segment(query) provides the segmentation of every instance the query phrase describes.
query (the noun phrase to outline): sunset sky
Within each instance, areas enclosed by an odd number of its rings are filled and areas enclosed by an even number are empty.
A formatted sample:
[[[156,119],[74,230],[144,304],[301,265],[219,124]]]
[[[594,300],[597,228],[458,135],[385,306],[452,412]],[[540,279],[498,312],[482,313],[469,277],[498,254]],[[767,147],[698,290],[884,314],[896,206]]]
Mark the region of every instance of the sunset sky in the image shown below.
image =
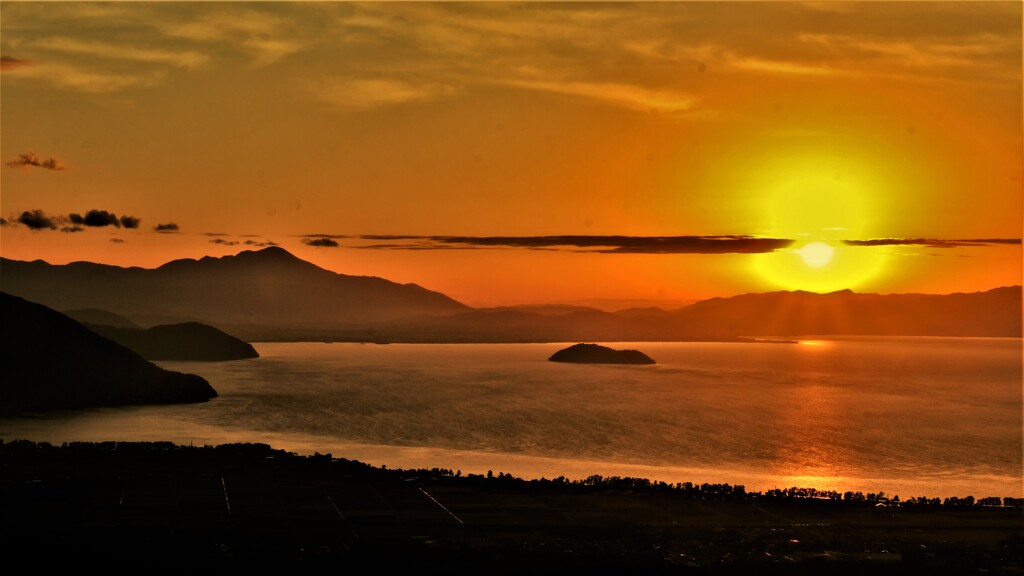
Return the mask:
[[[635,305],[672,306],[703,298],[773,290],[946,293],[983,290],[1022,282],[1022,2],[951,2],[385,3],[57,3],[5,1],[0,6],[0,168],[2,257],[60,263],[81,260],[152,268],[172,259],[226,255],[274,244],[329,270],[420,284],[474,306],[556,302],[589,304],[614,309]]]

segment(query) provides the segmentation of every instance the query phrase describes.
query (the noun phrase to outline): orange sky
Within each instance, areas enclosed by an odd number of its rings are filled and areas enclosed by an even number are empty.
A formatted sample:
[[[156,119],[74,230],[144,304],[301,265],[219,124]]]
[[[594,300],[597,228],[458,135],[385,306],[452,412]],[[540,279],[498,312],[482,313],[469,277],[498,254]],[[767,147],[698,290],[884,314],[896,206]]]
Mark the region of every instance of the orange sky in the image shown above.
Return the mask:
[[[80,260],[151,267],[172,259],[231,254],[273,242],[329,270],[422,284],[472,305],[558,302],[595,304],[612,309],[637,304],[670,306],[701,298],[780,289],[928,292],[976,291],[1021,282],[1022,190],[1021,2],[798,3],[792,2],[548,3],[59,3],[6,1],[0,6],[2,257],[58,263]],[[808,243],[828,246],[829,262],[814,267],[800,256]],[[753,244],[764,253],[734,253],[746,239],[786,240]],[[93,210],[132,217],[115,227]],[[649,237],[681,237],[668,248]],[[158,233],[154,227],[172,223],[178,231]],[[553,236],[584,237],[569,245]]]

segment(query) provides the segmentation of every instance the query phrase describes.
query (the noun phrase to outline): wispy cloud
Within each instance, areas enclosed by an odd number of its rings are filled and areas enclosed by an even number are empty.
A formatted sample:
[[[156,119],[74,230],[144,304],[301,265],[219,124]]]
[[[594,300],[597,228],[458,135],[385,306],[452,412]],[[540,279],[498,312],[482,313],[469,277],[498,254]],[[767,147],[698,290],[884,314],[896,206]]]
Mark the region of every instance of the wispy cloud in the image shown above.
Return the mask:
[[[811,64],[787,61],[772,60],[754,57],[743,57],[735,56],[729,59],[730,65],[737,68],[750,71],[786,75],[813,76],[830,76],[841,72],[827,66],[818,64]]]
[[[68,37],[55,37],[43,38],[30,42],[28,46],[69,54],[78,54],[101,58],[163,64],[189,69],[199,68],[208,62],[208,56],[193,50],[179,50],[157,49],[90,40],[86,41]]]
[[[672,89],[654,89],[641,86],[622,83],[603,83],[572,81],[562,81],[521,78],[519,79],[506,79],[501,83],[512,86],[536,90],[583,97],[637,110],[673,113],[691,111],[698,100],[694,96]]]
[[[131,88],[151,86],[158,84],[164,76],[163,71],[151,70],[141,73],[126,73],[98,70],[61,62],[42,61],[30,66],[20,67],[11,71],[9,77],[29,79],[43,82],[57,88],[74,91],[95,94],[108,94]]]
[[[393,78],[378,77],[376,78],[331,78],[310,85],[310,89],[321,99],[333,105],[345,108],[366,109],[391,106],[420,101],[428,101],[455,93],[456,89],[452,86],[444,83],[410,81]]]
[[[162,25],[163,32],[171,36],[206,42],[230,43],[240,48],[249,54],[254,66],[267,66],[302,50],[303,46],[297,37],[289,37],[283,34],[287,24],[283,18],[266,10],[229,8],[215,11],[206,11],[192,19],[184,22],[172,22]]]
[[[62,171],[67,169],[63,161],[52,157],[43,160],[39,155],[32,151],[19,154],[18,159],[5,163],[9,167],[27,169],[33,167],[37,167],[54,171]]]

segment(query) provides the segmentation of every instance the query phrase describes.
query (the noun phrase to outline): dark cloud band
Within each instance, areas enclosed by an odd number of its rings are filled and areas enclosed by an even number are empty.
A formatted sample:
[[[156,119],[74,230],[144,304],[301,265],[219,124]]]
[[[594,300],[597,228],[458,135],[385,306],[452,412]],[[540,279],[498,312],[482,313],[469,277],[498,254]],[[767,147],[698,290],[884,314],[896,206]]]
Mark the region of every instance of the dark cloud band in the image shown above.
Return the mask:
[[[328,237],[307,238],[309,237],[303,239],[303,243],[309,246],[316,247],[323,247],[334,248],[339,247],[339,242]]]
[[[504,236],[484,237],[458,236],[410,236],[388,235],[364,235],[356,237],[362,240],[372,240],[384,243],[350,246],[362,249],[384,249],[417,250],[501,248],[519,248],[535,250],[560,250],[578,252],[618,254],[715,254],[738,253],[766,253],[790,246],[794,240],[731,235],[721,236],[576,236],[572,235],[515,237]]]
[[[881,239],[857,240],[843,240],[844,244],[850,246],[922,246],[932,248],[948,248],[978,246],[984,246],[996,244],[1009,245],[1021,245],[1021,239],[997,239],[936,239],[914,238],[879,238]]]

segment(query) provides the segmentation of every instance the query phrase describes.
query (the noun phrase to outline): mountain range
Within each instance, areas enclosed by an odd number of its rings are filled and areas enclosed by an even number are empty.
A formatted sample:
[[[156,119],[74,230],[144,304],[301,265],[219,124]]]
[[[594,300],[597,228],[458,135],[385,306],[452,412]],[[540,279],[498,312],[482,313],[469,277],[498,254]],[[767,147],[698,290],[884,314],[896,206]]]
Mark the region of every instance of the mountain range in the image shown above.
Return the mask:
[[[244,325],[321,327],[376,322],[416,315],[448,314],[469,310],[466,306],[444,295],[413,284],[399,284],[380,278],[337,274],[300,259],[278,246],[256,251],[244,251],[232,256],[174,260],[154,269],[128,268],[86,262],[52,265],[40,260],[29,262],[0,259],[0,283],[2,290],[60,310],[77,309],[100,309],[152,324],[198,321],[218,326]]]
[[[557,305],[473,309],[446,296],[413,284],[399,284],[380,278],[337,274],[300,259],[281,248],[273,247],[226,257],[176,260],[154,269],[127,268],[84,262],[55,266],[42,261],[25,262],[0,258],[0,290],[61,310],[98,310],[120,314],[143,326],[194,321],[204,322],[248,341],[299,340],[403,342],[533,342],[729,340],[745,337],[820,335],[881,335],[1021,337],[1021,286],[1005,286],[982,292],[941,295],[923,294],[862,294],[846,290],[824,294],[798,291],[759,293],[704,300],[676,310],[648,308],[610,312],[588,307]]]

